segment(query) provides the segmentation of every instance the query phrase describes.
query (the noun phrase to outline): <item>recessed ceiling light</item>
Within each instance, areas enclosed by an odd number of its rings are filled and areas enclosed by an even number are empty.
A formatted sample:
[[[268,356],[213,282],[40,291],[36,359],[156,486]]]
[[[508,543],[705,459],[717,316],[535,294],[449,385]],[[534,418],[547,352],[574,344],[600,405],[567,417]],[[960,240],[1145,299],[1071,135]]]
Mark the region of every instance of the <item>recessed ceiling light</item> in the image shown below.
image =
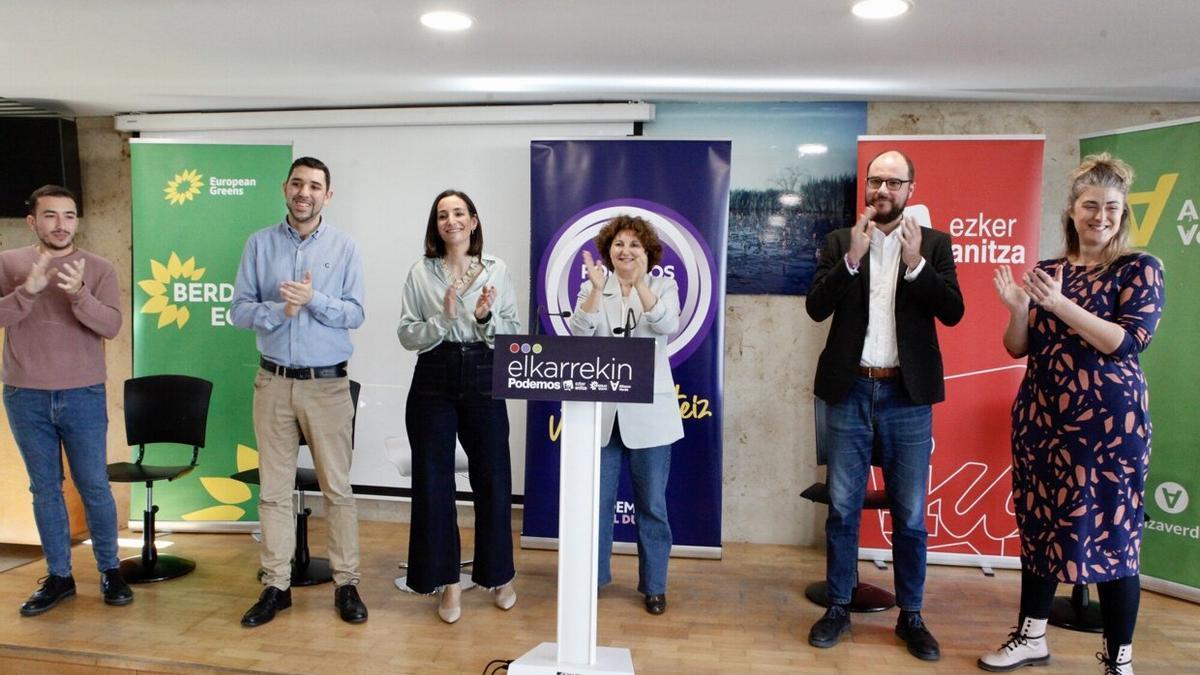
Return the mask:
[[[852,5],[852,13],[860,18],[871,19],[886,19],[898,17],[911,9],[912,3],[907,0],[861,0]]]
[[[423,25],[434,30],[445,31],[461,31],[470,28],[473,24],[473,18],[465,13],[454,11],[433,11],[422,15],[420,20]]]

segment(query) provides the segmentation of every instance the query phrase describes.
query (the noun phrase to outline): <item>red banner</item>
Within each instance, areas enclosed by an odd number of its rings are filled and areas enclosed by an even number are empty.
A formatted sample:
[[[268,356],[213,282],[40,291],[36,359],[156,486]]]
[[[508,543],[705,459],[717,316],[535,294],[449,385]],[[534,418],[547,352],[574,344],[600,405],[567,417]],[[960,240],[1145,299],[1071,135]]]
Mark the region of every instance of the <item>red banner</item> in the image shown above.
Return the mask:
[[[1038,259],[1044,138],[1037,136],[983,136],[965,137],[865,136],[858,143],[858,176],[865,177],[868,162],[882,151],[896,149],[908,155],[915,167],[914,191],[907,210],[926,225],[951,234],[958,278],[966,308],[963,320],[953,328],[938,325],[946,382],[946,401],[934,406],[934,440],[927,508],[929,562],[970,563],[978,556],[1017,558],[1020,550],[1011,500],[1010,408],[1024,371],[1024,360],[1016,361],[1006,354],[1001,339],[1008,318],[991,282],[995,267],[1006,264],[1022,272]],[[889,513],[883,509],[863,518],[860,547],[891,550],[891,523]],[[871,489],[883,488],[882,474],[876,468],[871,475]],[[863,203],[865,187],[860,179],[858,202]]]

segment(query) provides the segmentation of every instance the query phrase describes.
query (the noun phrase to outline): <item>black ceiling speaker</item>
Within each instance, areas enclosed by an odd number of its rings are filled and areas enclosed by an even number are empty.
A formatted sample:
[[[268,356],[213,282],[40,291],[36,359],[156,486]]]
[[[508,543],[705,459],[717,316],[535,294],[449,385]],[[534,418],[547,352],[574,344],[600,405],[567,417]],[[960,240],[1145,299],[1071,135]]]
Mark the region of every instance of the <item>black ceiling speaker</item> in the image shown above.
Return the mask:
[[[77,205],[80,216],[83,210],[77,129],[73,121],[51,117],[0,117],[0,217],[11,218],[25,216],[28,212],[25,202],[32,191],[46,184],[56,184],[72,189],[80,199]]]

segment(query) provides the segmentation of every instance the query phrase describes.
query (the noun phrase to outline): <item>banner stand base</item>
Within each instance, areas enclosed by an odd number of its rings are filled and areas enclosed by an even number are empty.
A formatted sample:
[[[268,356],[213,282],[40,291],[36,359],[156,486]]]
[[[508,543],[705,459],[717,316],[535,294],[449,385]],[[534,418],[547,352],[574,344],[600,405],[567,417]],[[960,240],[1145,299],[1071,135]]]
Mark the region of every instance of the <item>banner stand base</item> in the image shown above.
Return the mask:
[[[558,648],[555,643],[543,642],[509,665],[507,672],[514,675],[632,675],[634,671],[630,650],[624,648],[604,647],[596,646],[595,651],[595,662],[589,665],[570,664],[558,662]]]

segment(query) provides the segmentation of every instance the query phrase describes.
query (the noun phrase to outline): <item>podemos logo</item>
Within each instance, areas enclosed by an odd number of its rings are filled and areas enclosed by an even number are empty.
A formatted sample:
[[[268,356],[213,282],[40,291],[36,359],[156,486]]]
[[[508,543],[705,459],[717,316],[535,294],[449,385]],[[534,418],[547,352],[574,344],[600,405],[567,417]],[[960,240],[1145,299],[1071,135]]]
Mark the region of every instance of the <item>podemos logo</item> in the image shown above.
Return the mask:
[[[182,261],[176,252],[172,252],[165,265],[154,259],[150,260],[151,278],[139,281],[138,286],[149,296],[140,309],[141,314],[158,314],[157,328],[161,329],[174,323],[181,330],[189,321],[192,315],[188,305],[222,303],[209,308],[210,320],[212,326],[229,325],[226,303],[232,300],[234,286],[230,283],[202,282],[206,268],[196,266],[195,257]]]
[[[581,253],[586,249],[597,255],[593,240],[612,218],[622,214],[643,218],[654,227],[663,246],[663,260],[649,272],[651,276],[672,278],[678,284],[681,310],[679,330],[669,338],[667,353],[673,366],[682,363],[697,349],[707,336],[714,317],[717,283],[714,259],[704,240],[690,222],[680,214],[661,204],[647,200],[627,198],[593,204],[569,219],[552,238],[538,270],[538,292],[545,302],[553,332],[560,335],[571,334],[566,322],[558,313],[573,310],[578,290],[587,277]]]

